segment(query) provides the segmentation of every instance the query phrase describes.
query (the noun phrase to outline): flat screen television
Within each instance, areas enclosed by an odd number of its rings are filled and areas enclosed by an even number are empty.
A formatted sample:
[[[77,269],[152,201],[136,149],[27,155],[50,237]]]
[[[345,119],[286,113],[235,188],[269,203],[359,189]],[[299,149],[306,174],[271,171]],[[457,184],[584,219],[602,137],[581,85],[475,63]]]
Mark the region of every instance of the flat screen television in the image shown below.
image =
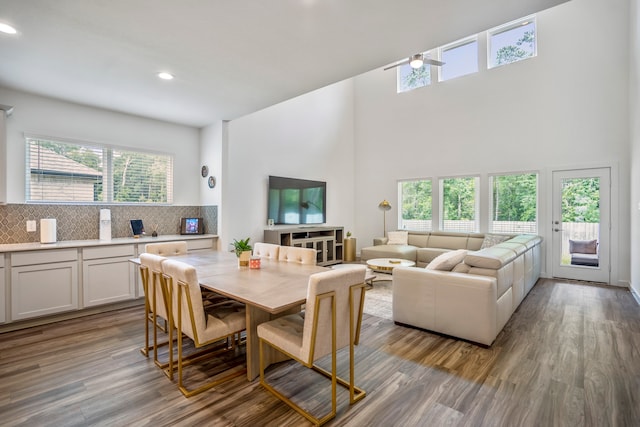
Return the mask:
[[[269,176],[268,203],[268,212],[267,219],[274,219],[274,224],[323,224],[326,220],[326,182],[284,177]]]

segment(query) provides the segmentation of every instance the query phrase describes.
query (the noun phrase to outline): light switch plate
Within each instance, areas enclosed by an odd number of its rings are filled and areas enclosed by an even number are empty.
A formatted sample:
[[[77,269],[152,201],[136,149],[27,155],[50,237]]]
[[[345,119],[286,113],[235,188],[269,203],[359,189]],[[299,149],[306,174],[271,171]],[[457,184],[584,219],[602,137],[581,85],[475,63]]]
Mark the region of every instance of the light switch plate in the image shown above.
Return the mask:
[[[28,220],[26,223],[27,232],[35,232],[36,230],[36,221],[34,220]]]

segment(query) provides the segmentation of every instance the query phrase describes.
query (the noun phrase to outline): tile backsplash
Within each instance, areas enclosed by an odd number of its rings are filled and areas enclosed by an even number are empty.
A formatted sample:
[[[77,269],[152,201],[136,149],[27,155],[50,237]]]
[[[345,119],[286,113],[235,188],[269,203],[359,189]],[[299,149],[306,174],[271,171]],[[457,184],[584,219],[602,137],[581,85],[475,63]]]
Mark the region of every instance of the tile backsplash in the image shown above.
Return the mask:
[[[132,236],[130,225],[130,219],[142,219],[146,232],[149,236],[156,224],[158,235],[179,234],[180,230],[180,217],[200,217],[204,218],[205,233],[212,234],[217,234],[217,206],[162,206],[110,205],[75,205],[53,204],[8,204],[0,206],[0,244],[36,242],[40,241],[40,218],[56,218],[57,241],[76,240],[90,240],[99,238],[99,221],[100,209],[111,209],[111,229],[113,238]],[[35,221],[37,226],[36,232],[27,232],[26,223],[29,219]]]

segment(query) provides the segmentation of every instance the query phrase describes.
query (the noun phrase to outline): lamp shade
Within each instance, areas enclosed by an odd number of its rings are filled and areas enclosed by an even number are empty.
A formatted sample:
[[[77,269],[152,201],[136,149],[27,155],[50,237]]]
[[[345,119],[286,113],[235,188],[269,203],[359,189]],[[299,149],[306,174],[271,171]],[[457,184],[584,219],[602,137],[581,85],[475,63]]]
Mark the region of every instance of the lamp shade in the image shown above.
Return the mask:
[[[379,203],[378,207],[383,210],[387,211],[391,209],[391,205],[386,199]]]

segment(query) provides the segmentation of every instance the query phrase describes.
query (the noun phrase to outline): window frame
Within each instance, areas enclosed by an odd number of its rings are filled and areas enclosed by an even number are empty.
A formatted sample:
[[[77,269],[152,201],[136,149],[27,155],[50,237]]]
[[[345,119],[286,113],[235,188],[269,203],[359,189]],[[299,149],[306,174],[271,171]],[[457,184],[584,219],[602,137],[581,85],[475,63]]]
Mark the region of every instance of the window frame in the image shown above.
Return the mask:
[[[407,67],[411,68],[410,64],[408,63],[397,66],[396,75],[396,90],[398,94],[410,92],[414,90],[432,85],[434,81],[434,74],[433,65],[425,63],[421,68],[428,69],[429,74],[428,77],[428,81],[424,84],[402,90],[401,89],[402,75],[401,77],[402,70]],[[425,58],[433,59],[437,59],[437,49],[433,49],[428,51],[422,52]]]
[[[47,204],[116,205],[159,206],[173,205],[174,196],[174,173],[175,155],[171,153],[102,143],[36,134],[24,133],[25,165],[25,184],[24,191],[25,203],[32,204],[42,203]],[[45,199],[32,199],[31,185],[30,149],[32,142],[42,141],[57,144],[75,145],[95,151],[102,150],[102,200],[67,200]],[[114,201],[114,190],[113,155],[114,151],[145,155],[166,157],[168,163],[166,171],[166,201],[157,202]]]
[[[497,26],[486,31],[486,41],[487,69],[491,69],[519,62],[525,60],[537,57],[538,50],[537,23],[537,16],[534,14]],[[532,55],[513,61],[500,64],[494,64],[492,56],[492,37],[512,30],[533,22],[534,40],[533,51]]]
[[[457,78],[473,74],[478,73],[480,69],[480,57],[479,48],[480,50],[479,34],[475,34],[442,46],[437,49],[438,60],[445,62],[445,64],[438,68],[438,82],[442,82],[457,79]],[[444,58],[444,53],[470,44],[475,43],[476,47],[476,53],[475,70],[462,74],[444,79],[444,71],[447,64]]]

